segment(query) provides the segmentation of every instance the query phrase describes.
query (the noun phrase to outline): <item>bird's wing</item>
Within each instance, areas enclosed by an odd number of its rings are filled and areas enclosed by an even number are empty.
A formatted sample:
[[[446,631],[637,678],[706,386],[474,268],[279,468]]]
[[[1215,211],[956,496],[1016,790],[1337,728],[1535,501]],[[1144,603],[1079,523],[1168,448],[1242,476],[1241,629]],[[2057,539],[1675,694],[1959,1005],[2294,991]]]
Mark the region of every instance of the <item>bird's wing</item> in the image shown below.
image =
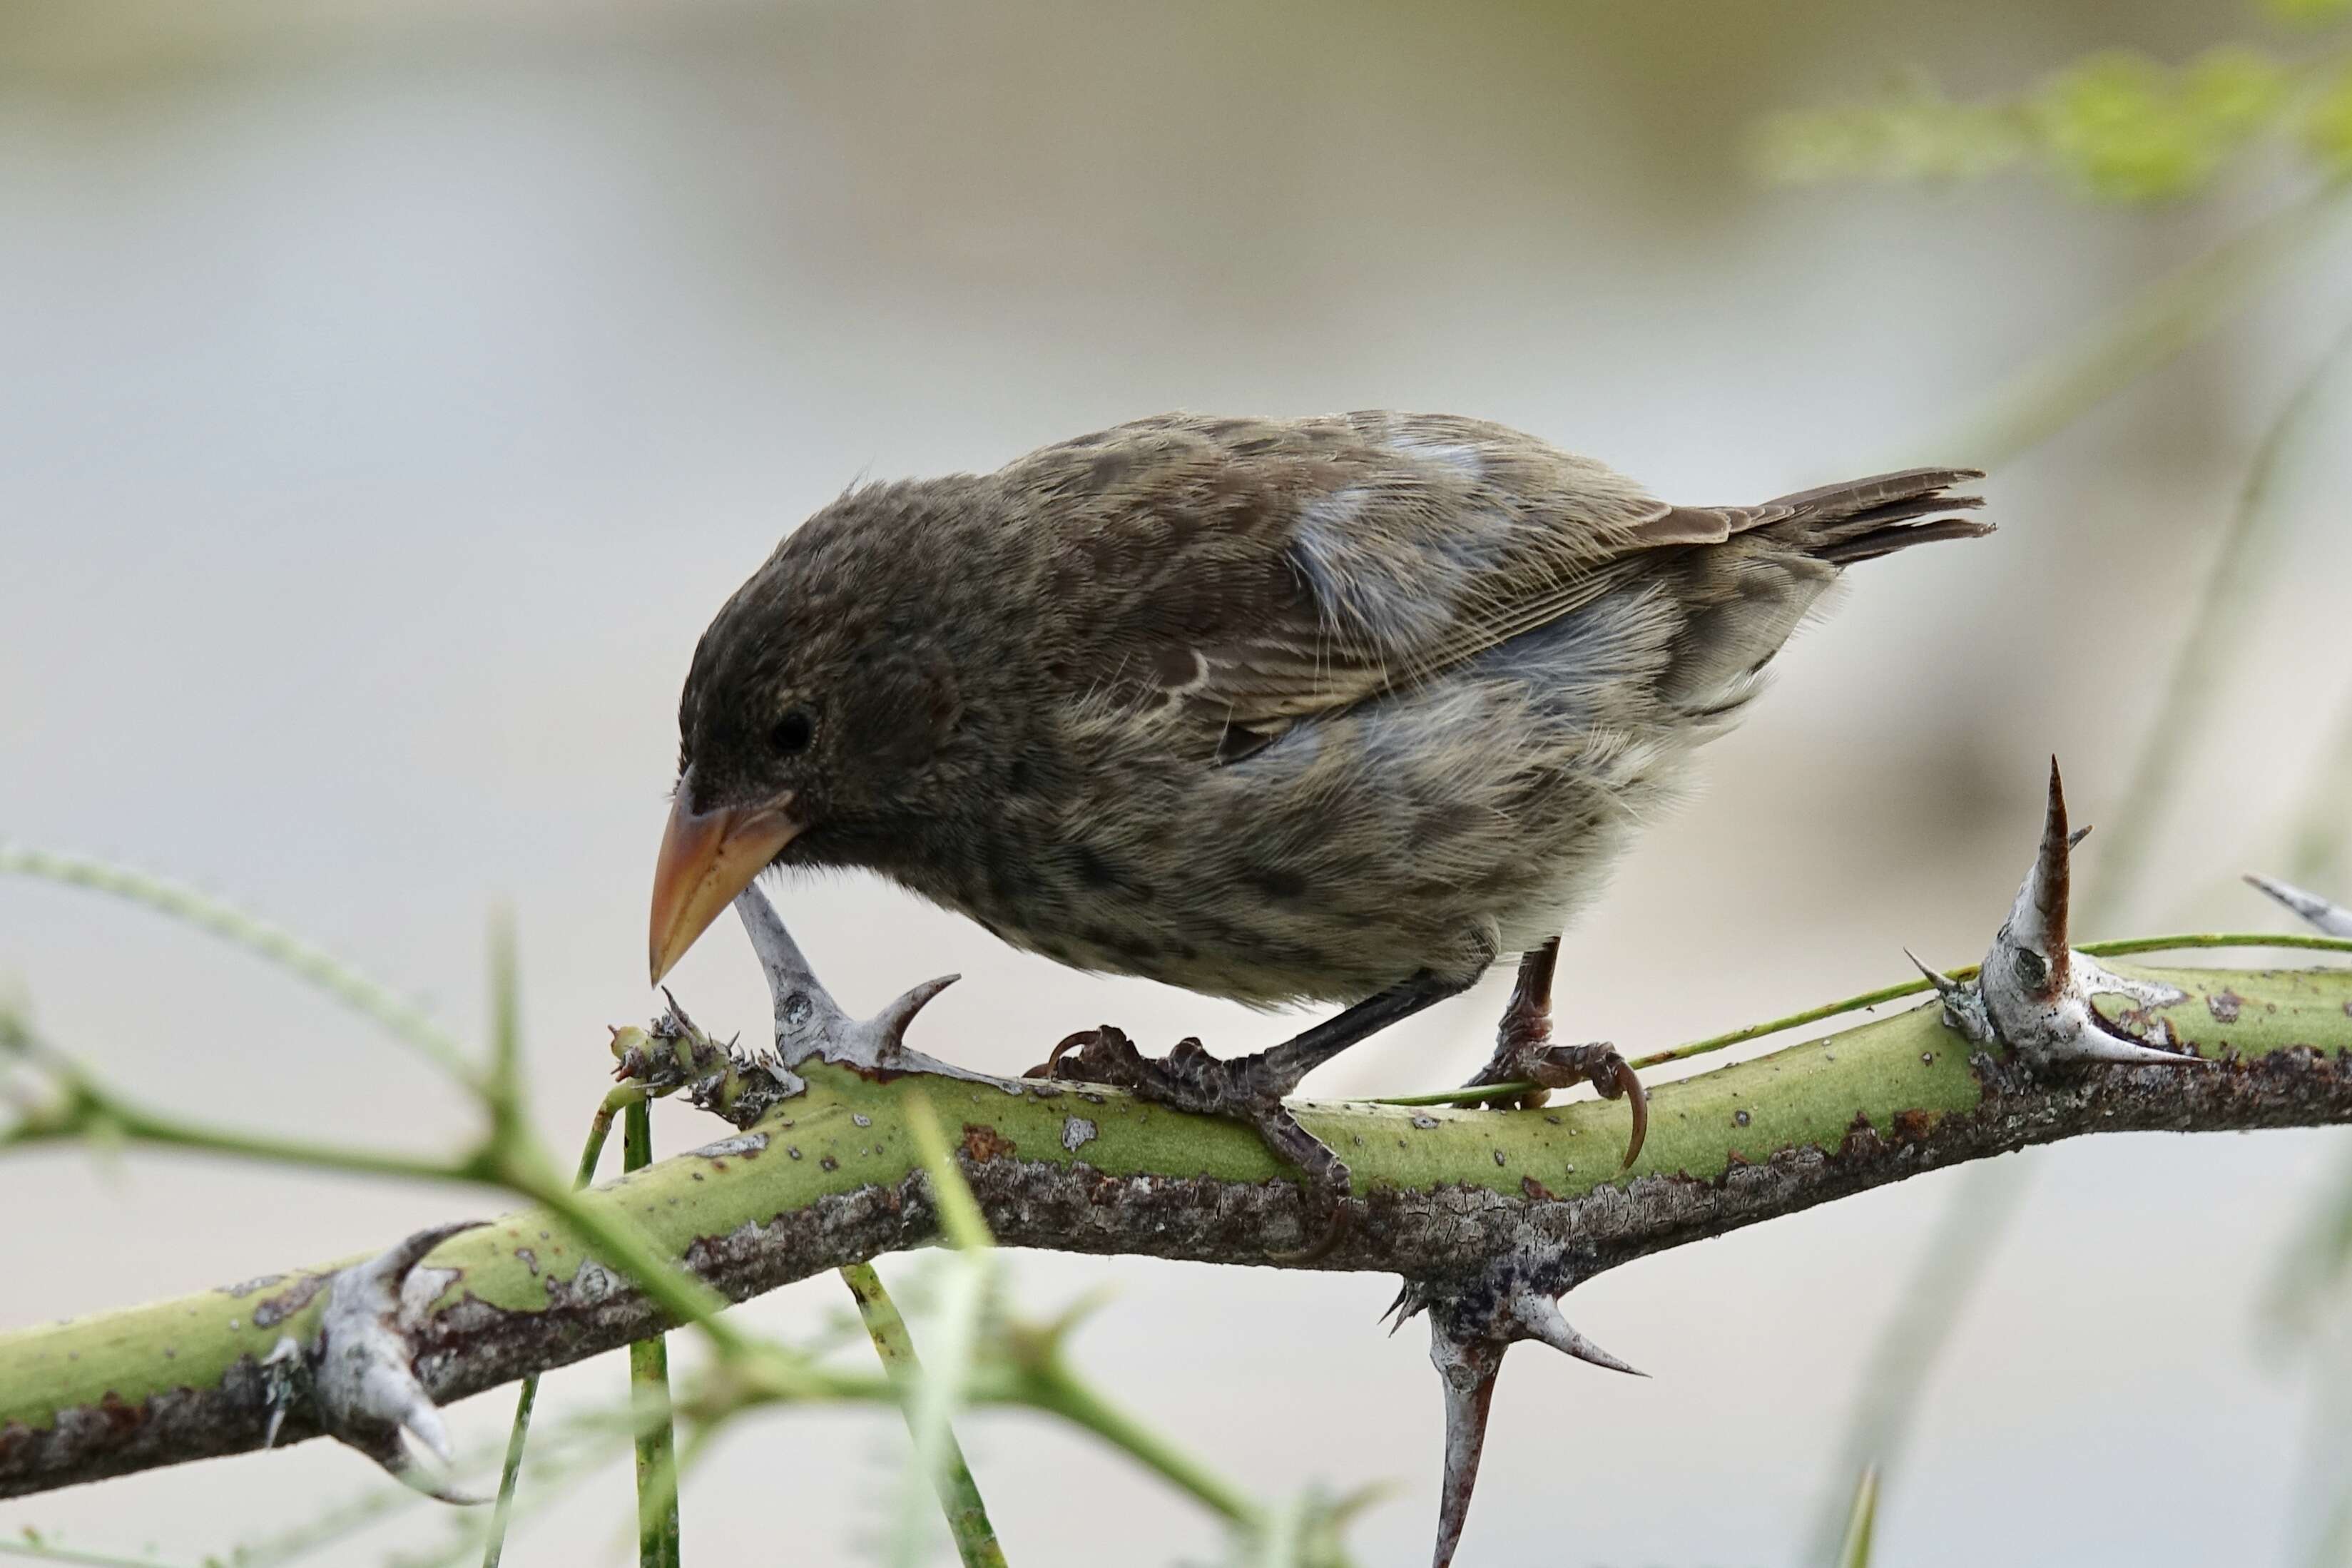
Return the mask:
[[[1716,542],[1783,515],[1774,508],[1670,508],[1603,466],[1485,421],[1370,412],[1297,422],[1162,416],[1046,448],[1001,471],[1021,517],[1055,531],[1055,590],[1078,596],[1090,632],[1076,682],[1088,690],[1170,704],[1226,727],[1241,750],[1299,718],[1346,707],[1444,669],[1591,601],[1652,549]]]

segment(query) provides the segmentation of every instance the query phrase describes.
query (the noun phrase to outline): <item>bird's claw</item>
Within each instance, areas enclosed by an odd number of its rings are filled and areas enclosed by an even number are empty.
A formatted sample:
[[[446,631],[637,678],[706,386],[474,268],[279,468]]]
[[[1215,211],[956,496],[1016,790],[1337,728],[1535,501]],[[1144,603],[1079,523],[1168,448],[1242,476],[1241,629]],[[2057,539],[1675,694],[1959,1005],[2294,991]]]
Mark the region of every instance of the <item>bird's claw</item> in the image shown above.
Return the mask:
[[[1629,1169],[1639,1156],[1646,1138],[1648,1110],[1646,1091],[1634,1069],[1614,1046],[1604,1041],[1568,1046],[1549,1046],[1523,1061],[1522,1068],[1528,1079],[1549,1089],[1571,1087],[1580,1082],[1590,1082],[1605,1100],[1628,1099],[1632,1112],[1632,1128],[1622,1166]]]
[[[1646,1091],[1634,1069],[1614,1046],[1605,1041],[1565,1046],[1549,1044],[1548,1027],[1541,1031],[1505,1032],[1495,1057],[1473,1083],[1533,1082],[1542,1087],[1537,1091],[1501,1096],[1487,1103],[1529,1107],[1547,1103],[1548,1091],[1590,1082],[1604,1099],[1626,1098],[1631,1103],[1633,1123],[1622,1167],[1630,1169],[1646,1142],[1648,1107]]]
[[[1252,1127],[1273,1153],[1301,1170],[1307,1215],[1301,1224],[1310,1239],[1301,1250],[1272,1254],[1273,1261],[1288,1266],[1310,1264],[1328,1255],[1349,1230],[1350,1219],[1351,1172],[1338,1153],[1301,1124],[1281,1098],[1287,1087],[1268,1068],[1263,1055],[1227,1060],[1213,1056],[1195,1037],[1181,1040],[1163,1058],[1146,1057],[1121,1030],[1108,1025],[1066,1037],[1024,1077],[1097,1083],[1127,1090],[1139,1099],[1181,1111],[1241,1121]]]

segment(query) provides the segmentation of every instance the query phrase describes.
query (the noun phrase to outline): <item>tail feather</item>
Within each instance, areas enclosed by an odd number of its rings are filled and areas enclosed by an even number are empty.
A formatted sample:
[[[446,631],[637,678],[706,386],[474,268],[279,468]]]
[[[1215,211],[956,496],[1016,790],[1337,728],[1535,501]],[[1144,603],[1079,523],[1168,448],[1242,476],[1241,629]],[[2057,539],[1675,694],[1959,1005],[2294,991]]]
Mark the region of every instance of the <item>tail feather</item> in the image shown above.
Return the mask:
[[[1984,536],[1996,531],[1994,524],[1979,519],[1948,517],[1927,522],[1892,525],[1840,542],[1817,547],[1812,552],[1816,558],[1842,567],[1889,554],[1916,544]]]
[[[1951,484],[1983,477],[1979,470],[1956,468],[1919,468],[1866,478],[1784,496],[1757,510],[1768,515],[1780,513],[1763,526],[1820,560],[1842,567],[1921,543],[1980,536],[1994,531],[1992,523],[1953,514],[1982,506],[1982,497],[1944,494]]]

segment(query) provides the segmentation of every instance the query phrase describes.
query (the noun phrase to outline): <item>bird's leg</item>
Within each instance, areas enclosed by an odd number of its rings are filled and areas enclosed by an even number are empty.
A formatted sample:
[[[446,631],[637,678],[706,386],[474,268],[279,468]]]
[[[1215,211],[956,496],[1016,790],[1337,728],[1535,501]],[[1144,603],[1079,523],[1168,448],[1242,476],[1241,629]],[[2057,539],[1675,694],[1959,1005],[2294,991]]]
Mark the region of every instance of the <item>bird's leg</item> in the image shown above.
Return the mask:
[[[1261,1053],[1228,1059],[1214,1058],[1193,1037],[1180,1041],[1164,1058],[1146,1058],[1122,1031],[1108,1026],[1074,1035],[1058,1043],[1047,1061],[1026,1075],[1101,1083],[1126,1089],[1140,1099],[1190,1113],[1227,1116],[1249,1123],[1274,1152],[1301,1168],[1308,1179],[1307,1196],[1326,1215],[1319,1239],[1301,1259],[1326,1252],[1343,1231],[1351,1173],[1339,1154],[1302,1126],[1282,1100],[1308,1072],[1374,1033],[1467,988],[1468,980],[1447,980],[1424,970]]]
[[[1535,1107],[1547,1102],[1549,1089],[1590,1081],[1605,1098],[1630,1098],[1633,1125],[1624,1163],[1630,1167],[1646,1138],[1647,1095],[1630,1065],[1613,1046],[1604,1042],[1560,1046],[1551,1044],[1550,994],[1560,940],[1556,937],[1523,955],[1510,1000],[1499,1023],[1496,1050],[1487,1064],[1469,1080],[1472,1086],[1534,1081],[1539,1087],[1485,1102],[1492,1106]]]

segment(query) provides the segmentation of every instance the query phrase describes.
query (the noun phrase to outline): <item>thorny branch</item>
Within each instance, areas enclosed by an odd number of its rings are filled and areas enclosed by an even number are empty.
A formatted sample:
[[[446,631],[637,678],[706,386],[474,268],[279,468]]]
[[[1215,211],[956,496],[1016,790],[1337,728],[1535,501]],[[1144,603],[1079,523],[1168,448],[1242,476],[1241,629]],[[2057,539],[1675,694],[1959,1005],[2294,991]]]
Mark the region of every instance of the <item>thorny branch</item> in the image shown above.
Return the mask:
[[[2069,836],[2055,772],[2041,851],[1973,985],[1937,980],[1942,1003],[1657,1089],[1651,1143],[1633,1172],[1615,1174],[1613,1123],[1592,1103],[1510,1112],[1297,1101],[1299,1117],[1358,1169],[1355,1224],[1316,1268],[1400,1273],[1399,1318],[1427,1313],[1450,1430],[1436,1561],[1445,1563],[1463,1528],[1495,1378],[1508,1345],[1530,1339],[1627,1371],[1567,1323],[1557,1303],[1566,1289],[1622,1262],[1942,1166],[2090,1131],[2213,1131],[2352,1121],[2352,972],[2111,971],[2066,945]],[[677,1089],[735,1124],[737,1134],[588,1194],[572,1217],[620,1223],[729,1300],[937,1237],[940,1210],[908,1131],[910,1099],[924,1082],[962,1134],[956,1156],[989,1227],[1003,1244],[1262,1265],[1298,1247],[1315,1219],[1297,1184],[1245,1131],[1079,1086],[976,1076],[908,1048],[904,1029],[944,981],[916,987],[872,1020],[852,1020],[823,988],[762,894],[738,901],[774,992],[774,1051],[741,1054],[712,1040],[675,1008],[651,1029],[615,1036],[621,1075],[656,1092]],[[359,1270],[308,1270],[88,1321],[0,1336],[0,1497],[259,1447],[271,1436],[432,1432],[431,1406],[646,1336],[673,1321],[633,1279],[565,1219],[533,1210],[456,1234],[424,1253],[414,1237]],[[395,1263],[438,1288],[373,1296],[372,1329],[396,1335],[408,1381],[392,1375],[373,1338],[358,1395],[317,1374],[336,1355],[335,1301]],[[268,1355],[283,1339],[313,1375],[289,1380]]]

